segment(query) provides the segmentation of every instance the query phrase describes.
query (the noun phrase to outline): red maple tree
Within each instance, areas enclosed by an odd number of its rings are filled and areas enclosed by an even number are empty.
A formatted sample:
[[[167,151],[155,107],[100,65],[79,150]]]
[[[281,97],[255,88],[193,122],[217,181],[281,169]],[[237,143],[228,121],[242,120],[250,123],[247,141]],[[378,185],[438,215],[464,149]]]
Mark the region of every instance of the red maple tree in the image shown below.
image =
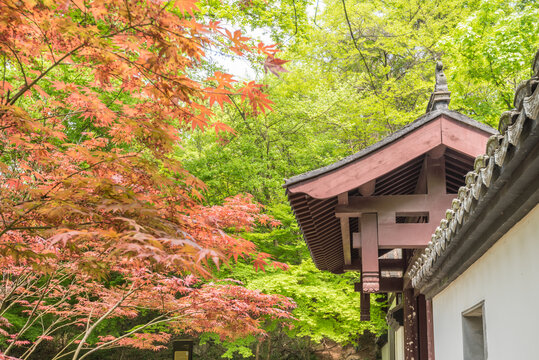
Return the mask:
[[[253,244],[235,235],[240,230],[247,230],[257,221],[268,221],[249,197],[237,196],[221,206],[205,207],[199,204],[204,185],[186,171],[172,153],[175,146],[190,129],[212,127],[217,131],[231,131],[225,124],[212,122],[213,105],[226,106],[235,95],[256,113],[272,108],[262,85],[251,82],[239,84],[229,75],[217,72],[203,77],[201,69],[209,47],[227,48],[239,55],[254,53],[267,57],[266,65],[273,72],[284,62],[275,58],[275,46],[254,45],[239,31],[231,32],[197,14],[196,1],[102,1],[0,0],[0,54],[3,66],[0,93],[0,250],[4,292],[0,293],[0,335],[9,339],[5,354],[22,347],[22,358],[28,358],[42,341],[51,340],[59,329],[79,328],[56,356],[80,359],[99,349],[142,344],[150,348],[169,339],[172,333],[212,331],[225,338],[260,332],[258,321],[265,317],[287,317],[291,303],[282,297],[263,295],[232,284],[201,284],[195,277],[210,277],[210,268],[240,257],[251,258],[262,269],[268,254],[257,254]],[[136,317],[142,308],[151,310],[157,315],[135,331],[128,331],[118,337],[104,337],[98,343],[88,341],[98,325],[111,317]],[[26,309],[27,323],[15,330],[3,315],[15,307]],[[45,320],[42,335],[31,342],[24,337],[29,328]],[[156,323],[167,323],[170,331],[163,334],[150,331]]]

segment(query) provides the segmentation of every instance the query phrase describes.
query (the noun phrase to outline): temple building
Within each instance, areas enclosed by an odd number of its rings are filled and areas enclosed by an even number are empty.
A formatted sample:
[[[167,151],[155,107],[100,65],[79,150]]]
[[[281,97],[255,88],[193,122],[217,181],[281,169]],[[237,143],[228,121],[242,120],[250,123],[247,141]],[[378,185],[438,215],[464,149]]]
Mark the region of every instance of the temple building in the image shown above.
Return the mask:
[[[285,185],[289,200],[316,266],[320,269],[338,273],[349,271],[361,271],[361,282],[354,285],[361,294],[361,319],[370,320],[370,293],[387,293],[389,308],[387,313],[388,331],[386,340],[381,345],[383,360],[488,359],[527,359],[538,358],[533,349],[534,326],[539,318],[514,302],[513,285],[532,297],[539,294],[539,283],[533,277],[539,275],[539,262],[533,260],[539,250],[539,130],[537,126],[539,111],[539,52],[533,64],[533,77],[518,88],[515,97],[515,109],[502,114],[498,131],[449,109],[450,94],[441,63],[436,64],[436,84],[425,115],[374,145],[333,164],[286,180]]]

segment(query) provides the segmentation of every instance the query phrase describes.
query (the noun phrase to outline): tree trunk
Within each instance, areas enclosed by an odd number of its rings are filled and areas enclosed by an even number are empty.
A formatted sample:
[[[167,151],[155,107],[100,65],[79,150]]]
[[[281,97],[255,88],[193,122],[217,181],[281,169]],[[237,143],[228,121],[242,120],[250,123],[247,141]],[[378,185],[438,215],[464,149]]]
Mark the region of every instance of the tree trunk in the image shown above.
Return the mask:
[[[268,348],[267,353],[266,360],[270,360],[271,350],[271,336],[269,336],[268,339]]]
[[[258,341],[256,345],[255,358],[255,360],[259,360],[259,355],[260,345],[260,341]]]

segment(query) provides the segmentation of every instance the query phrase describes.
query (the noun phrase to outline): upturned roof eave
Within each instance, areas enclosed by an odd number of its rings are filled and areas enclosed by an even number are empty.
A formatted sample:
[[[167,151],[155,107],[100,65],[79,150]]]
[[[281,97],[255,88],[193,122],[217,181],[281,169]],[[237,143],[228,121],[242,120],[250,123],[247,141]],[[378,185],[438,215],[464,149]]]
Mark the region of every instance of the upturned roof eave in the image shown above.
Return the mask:
[[[476,121],[462,114],[455,111],[444,109],[430,112],[415,120],[401,129],[395,132],[376,143],[358,152],[329,165],[297,175],[286,180],[282,187],[286,188],[310,180],[339,169],[363,158],[368,155],[377,151],[419,128],[429,122],[443,115],[460,122],[488,133],[493,135],[498,133],[498,131],[485,124]]]

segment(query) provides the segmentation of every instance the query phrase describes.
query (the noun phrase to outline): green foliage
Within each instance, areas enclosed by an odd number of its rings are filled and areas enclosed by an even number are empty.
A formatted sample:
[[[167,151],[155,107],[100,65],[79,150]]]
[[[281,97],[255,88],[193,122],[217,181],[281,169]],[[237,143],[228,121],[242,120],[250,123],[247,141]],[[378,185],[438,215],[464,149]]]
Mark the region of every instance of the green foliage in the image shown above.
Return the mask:
[[[290,339],[308,339],[316,344],[328,339],[341,344],[355,344],[360,336],[366,331],[378,335],[385,331],[385,315],[382,308],[386,303],[378,296],[371,296],[371,322],[360,321],[360,294],[355,292],[353,283],[360,280],[358,273],[348,273],[337,275],[324,271],[319,271],[310,259],[305,256],[299,265],[291,265],[287,272],[268,268],[266,272],[256,271],[250,265],[238,263],[233,269],[223,270],[217,275],[221,278],[232,277],[243,282],[248,288],[259,290],[265,293],[280,294],[294,299],[297,306],[293,313],[294,319],[292,327],[281,326],[278,322],[266,323],[266,329],[277,339],[283,335]],[[241,353],[248,354],[247,348],[253,349],[253,345],[258,339],[241,339],[240,341],[223,343],[218,341],[214,335],[208,334],[204,338],[204,343],[211,339],[214,343],[224,347],[228,356]],[[289,346],[299,345],[281,340]]]
[[[501,110],[512,109],[514,91],[519,82],[530,77],[530,64],[539,45],[539,4],[535,1],[522,1],[510,2],[499,0],[493,1],[475,1],[473,11],[459,23],[457,27],[440,41],[440,45],[449,60],[449,82],[453,100],[453,108],[469,115],[474,118],[496,126]]]
[[[354,291],[353,283],[359,281],[358,274],[350,273],[339,275],[318,271],[311,260],[306,260],[299,265],[292,266],[287,272],[275,271],[258,277],[250,281],[247,286],[254,289],[258,289],[268,293],[277,293],[293,298],[298,305],[294,313],[296,319],[295,326],[288,332],[290,336],[302,337],[307,336],[316,342],[320,342],[323,338],[328,338],[342,344],[352,343],[365,331],[380,334],[385,328],[383,314],[381,307],[382,303],[377,301],[374,295],[371,301],[371,322],[360,322],[360,294]]]
[[[234,358],[235,353],[243,358],[248,358],[254,355],[250,347],[257,339],[253,336],[249,336],[245,338],[239,339],[233,342],[225,341],[221,341],[216,334],[211,334],[207,333],[202,335],[199,339],[199,345],[209,344],[212,346],[219,345],[225,348],[227,350],[220,356],[223,358],[230,359]]]
[[[300,264],[303,259],[309,258],[308,250],[303,240],[297,223],[289,205],[285,203],[280,203],[266,207],[266,213],[281,221],[282,225],[278,227],[270,229],[266,227],[257,229],[257,231],[244,234],[244,238],[251,241],[256,244],[258,249],[263,252],[272,254],[274,259],[288,264]]]
[[[240,1],[232,0],[205,0],[201,2],[201,6],[205,15],[223,21],[223,20],[243,29],[260,29],[272,36],[275,41],[281,43],[303,33],[308,26],[308,17],[306,9],[310,2],[309,0],[285,0],[281,1],[251,0],[244,0]]]

